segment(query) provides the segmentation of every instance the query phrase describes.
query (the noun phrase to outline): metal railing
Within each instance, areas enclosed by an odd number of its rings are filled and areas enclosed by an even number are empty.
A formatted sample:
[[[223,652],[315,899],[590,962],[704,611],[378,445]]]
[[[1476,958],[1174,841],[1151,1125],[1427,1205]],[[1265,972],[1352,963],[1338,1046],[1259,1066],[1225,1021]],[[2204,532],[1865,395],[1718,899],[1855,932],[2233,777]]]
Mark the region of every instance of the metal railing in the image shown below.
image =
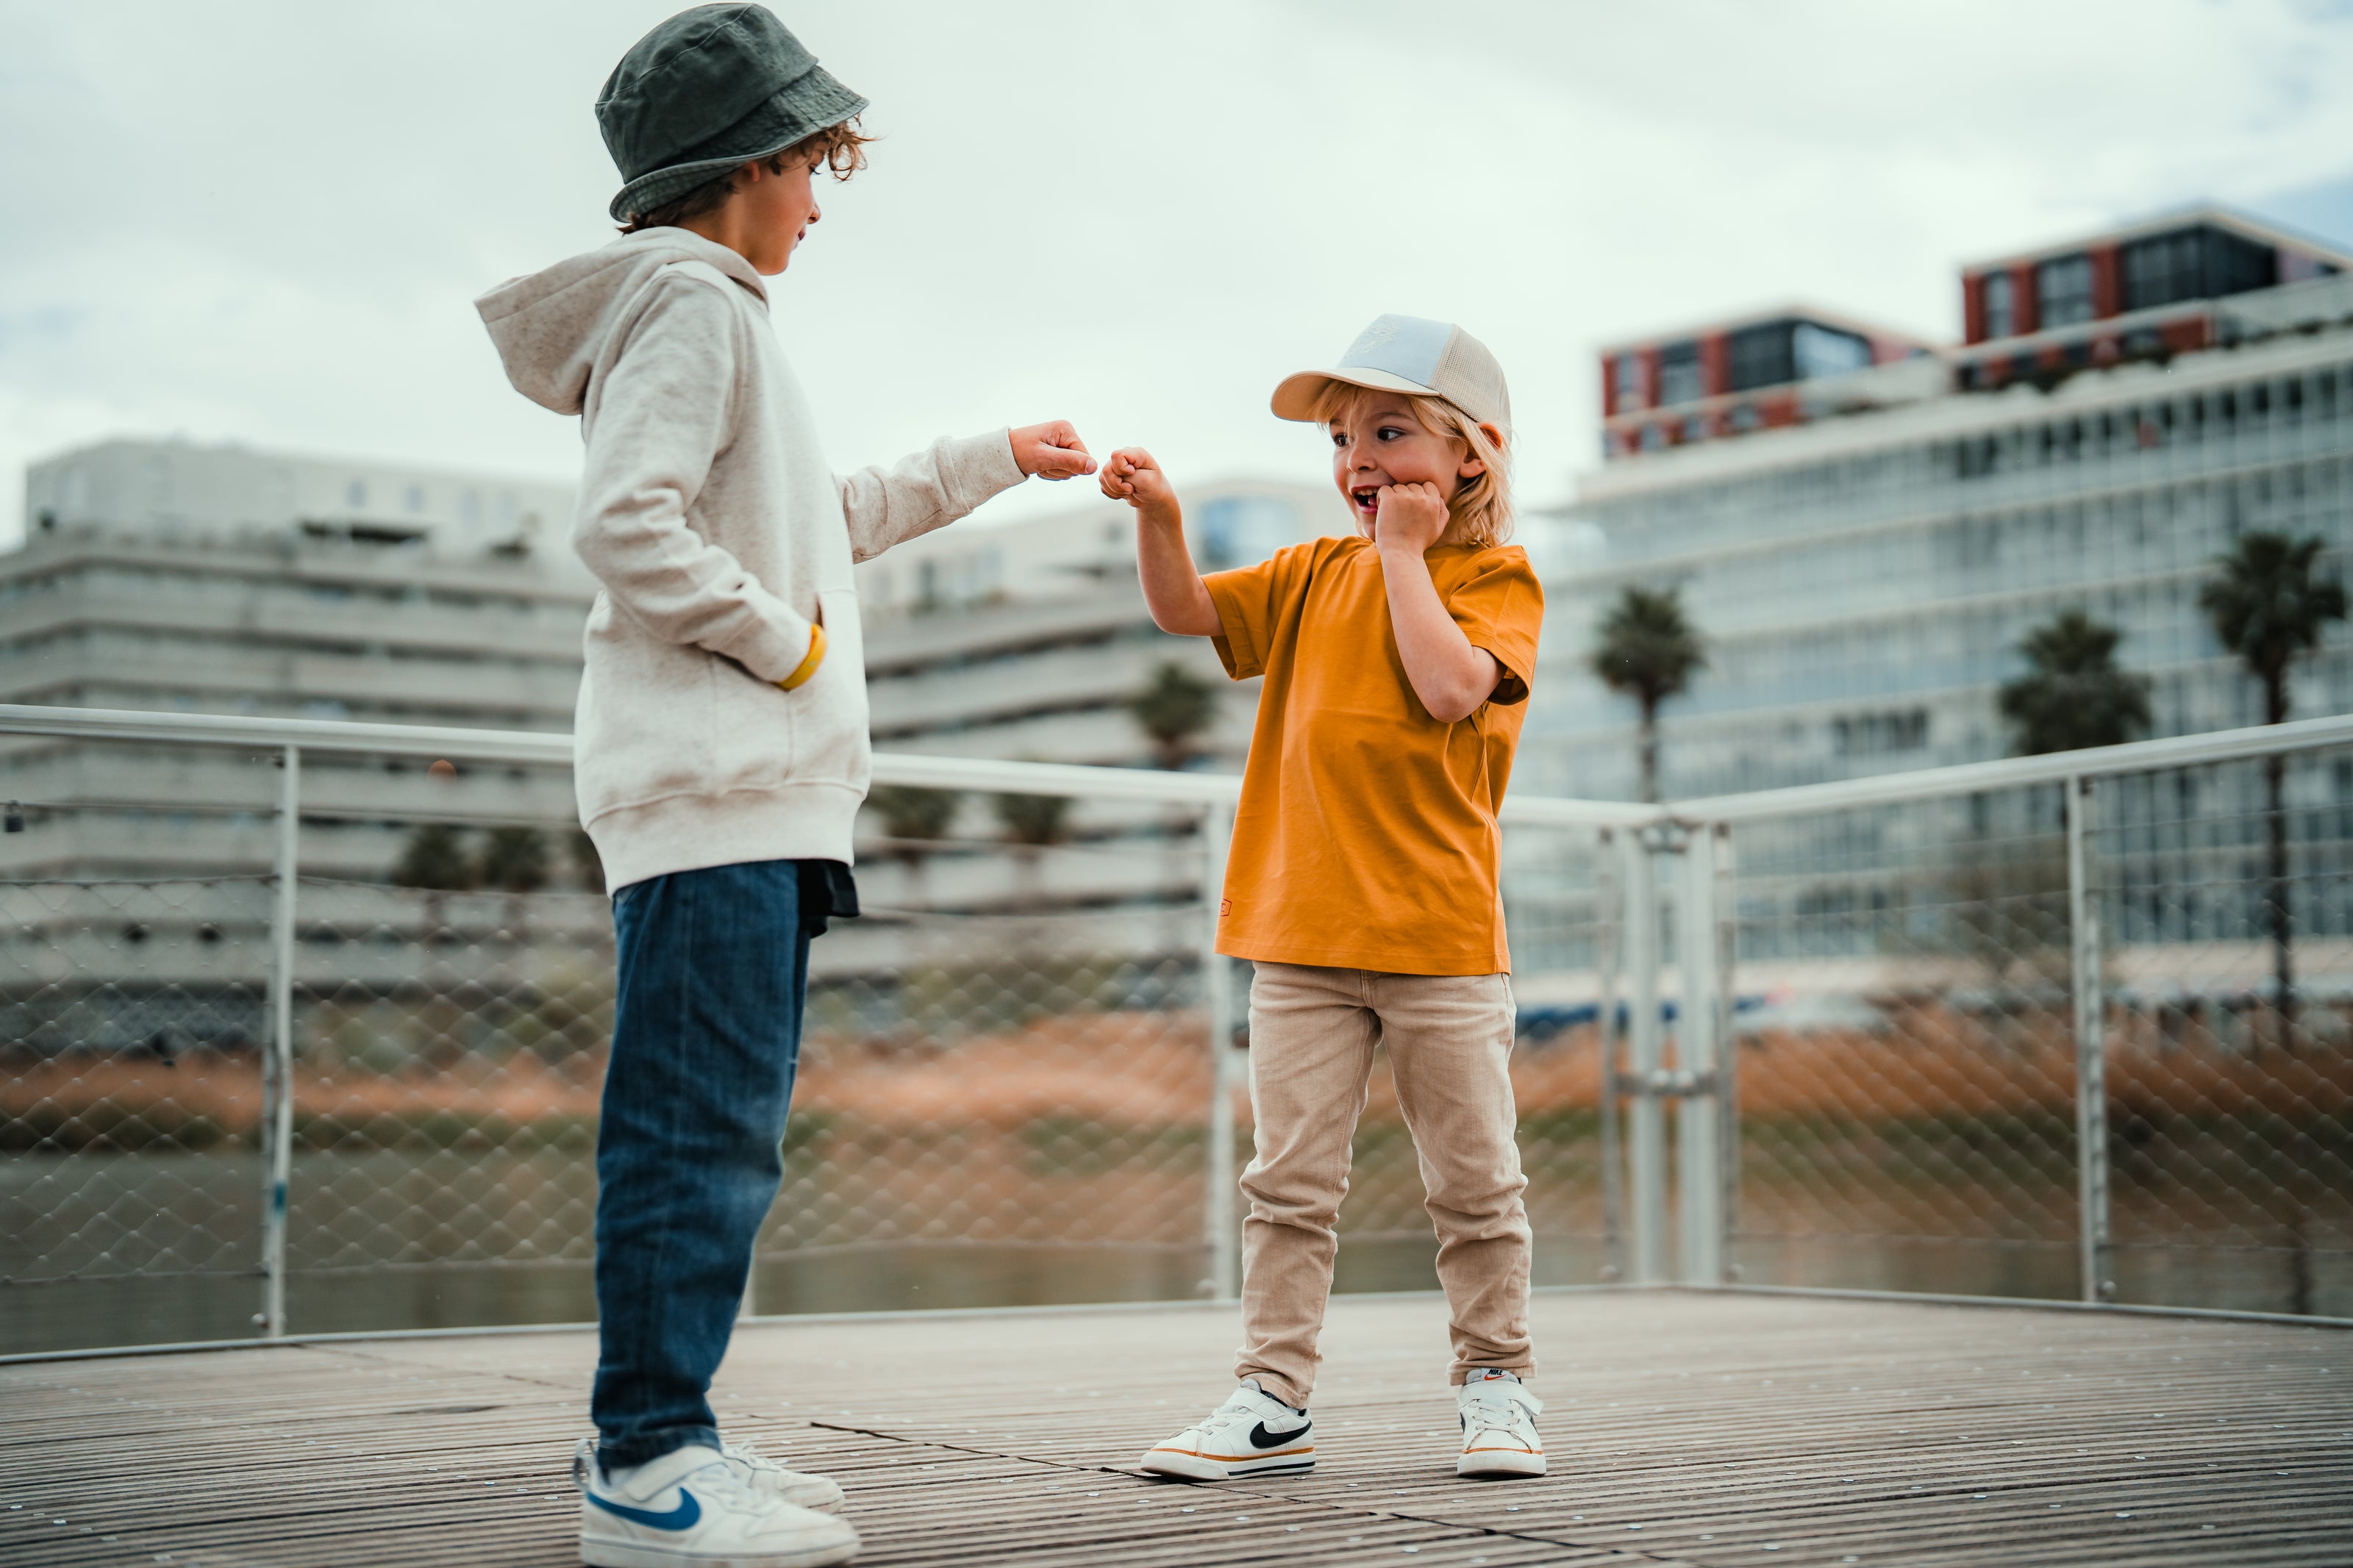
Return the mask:
[[[2143,804],[2100,815],[2110,785],[2353,748],[2353,717],[1652,806],[1522,796],[1506,803],[1506,828],[1567,844],[1554,858],[1511,857],[1556,900],[1556,921],[1514,945],[1525,975],[1535,947],[1559,994],[1522,1016],[1582,1047],[1523,1053],[1522,1115],[1550,1118],[1530,1169],[1556,1187],[1550,1214],[1581,1215],[1574,1184],[1599,1175],[1599,1272],[1640,1282],[1719,1282],[1813,1244],[1865,1240],[2047,1250],[2064,1239],[2083,1300],[2114,1296],[2114,1101],[2127,1089],[2137,1195],[2162,1247],[2266,1248],[2296,1258],[2307,1311],[2313,1258],[2353,1257],[2344,1244],[2346,1009],[2296,1013],[2284,994],[2265,1024],[2259,984],[2155,995],[2114,982],[2120,947],[2101,911],[2129,895],[2131,922],[2189,931],[2173,959],[2207,963],[2248,944],[2249,916],[2209,893],[2250,880],[2212,868],[2246,848],[2269,807],[2201,810],[2216,845],[2147,847],[2181,826]],[[1012,1062],[1078,1064],[1103,1043],[1079,1027],[1059,1047],[1040,1028],[1107,1009],[1150,1021],[1103,1038],[1158,1051],[1153,1110],[1063,1114],[1049,1083],[996,1154],[1003,1181],[990,1189],[955,1110],[884,1125],[846,1088],[812,1112],[832,1146],[787,1171],[835,1219],[777,1232],[785,1253],[911,1237],[1198,1248],[1209,1294],[1237,1289],[1238,1000],[1232,968],[1211,945],[1237,780],[1227,776],[878,753],[877,784],[1166,808],[1152,834],[1190,834],[1193,894],[1160,913],[1193,925],[1187,952],[1142,946],[1107,959],[1113,914],[1082,912],[1068,952],[1042,934],[1056,917],[1035,899],[1003,916],[1030,981],[1016,998],[988,961],[926,964],[930,1020],[840,1027],[886,1051],[934,1050],[941,1018],[987,1015]],[[522,1026],[595,1037],[595,1005],[574,1006],[554,1024],[435,959],[459,924],[445,910],[396,931],[388,915],[339,912],[364,889],[302,875],[303,822],[353,811],[348,780],[329,805],[305,791],[305,759],[399,759],[551,770],[569,766],[569,736],[380,724],[0,706],[0,735],[263,753],[276,763],[258,1088],[259,1329],[289,1331],[290,1215],[298,1209],[298,1057],[332,1026],[317,949],[361,963],[364,937],[388,933],[427,1001],[465,992],[459,1012],[499,1010],[505,1049]],[[401,1199],[333,1255],[363,1269],[435,1253],[411,1229],[561,1236],[460,1254],[580,1261],[586,1245],[577,1140],[531,1173],[530,1226],[483,1202]],[[895,947],[841,981],[828,1016],[850,1017],[903,978],[925,932],[954,951],[964,918],[910,910]],[[56,1053],[34,1036],[90,1052],[102,1031],[50,1016],[87,996],[33,984],[14,1006],[27,1075]],[[2352,804],[2340,827],[2301,832],[2295,898],[2333,921],[2341,876],[2328,847],[2353,839]],[[1771,1022],[1779,969],[1810,984],[1878,965],[1830,989],[1865,1023]],[[1111,1169],[1162,1206],[1126,1230],[1073,1198],[1062,1221],[1027,1223]],[[1833,876],[1819,829],[1966,804],[1967,825],[1900,823]],[[595,1075],[533,1068],[534,1112],[557,1139]],[[546,916],[528,941],[602,964],[587,905]],[[58,1157],[32,1089],[0,1110],[25,1161]],[[2121,1079],[2108,1042],[2123,1026],[2163,1074],[2159,1093]],[[478,941],[515,951],[529,911],[490,914]],[[840,1173],[861,1159],[874,1172],[848,1197],[822,1186],[810,1161]],[[216,1199],[180,1176],[158,1224]],[[380,1173],[356,1166],[345,1178],[354,1208],[374,1201]],[[2250,1028],[2284,1043],[2285,1055],[2248,1068]],[[408,1082],[390,1069],[350,1089],[351,1105]],[[36,1257],[9,1284],[79,1276]],[[2220,1186],[2179,1180],[2197,1161],[2234,1173]],[[1377,1188],[1377,1150],[1359,1142],[1359,1189]],[[360,1110],[305,1110],[303,1127],[333,1128]],[[1194,1229],[1168,1184],[1198,1179]],[[460,1173],[479,1115],[443,1151]],[[70,968],[58,939],[30,934],[32,952]],[[169,1247],[125,1272],[171,1273]],[[1020,873],[1043,851],[996,848]],[[2062,1090],[2073,1112],[2063,1133],[2048,1114]],[[947,1105],[960,1079],[918,1086]],[[2339,767],[2336,797],[2353,802],[2353,769]],[[224,1229],[209,1258],[243,1245]],[[1167,1108],[1197,1094],[1197,1119]],[[2052,1196],[2063,1166],[2073,1203]]]
[[[2065,993],[2072,1032],[2076,1294],[2087,1303],[2115,1299],[2109,1024],[2116,1006],[2108,977],[2112,952],[2103,931],[2098,840],[2102,783],[2353,748],[2353,717],[2335,717],[1668,804],[1652,823],[1617,835],[1624,889],[1624,963],[1632,994],[1623,1036],[1629,1070],[1608,1073],[1604,1096],[1628,1099],[1629,1271],[1636,1282],[1722,1283],[1732,1276],[1727,1250],[1741,1177],[1737,1077],[1736,931],[1731,853],[1735,827],[1752,833],[1800,819],[2040,789],[2060,791],[2064,857]],[[1662,1066],[1656,894],[1662,882],[1672,886],[1678,952],[1708,954],[1706,963],[1681,965],[1673,1068]],[[2329,1137],[2321,1177],[2341,1196],[2353,1190],[2342,1099],[2319,1109]],[[1677,1107],[1679,1268],[1668,1269],[1664,1100]],[[2353,799],[2353,777],[2340,768],[2337,794]],[[2341,1092],[2347,1081],[2340,1066],[2330,1080]],[[1616,1123],[1605,1098],[1604,1131]],[[2332,1253],[2350,1257],[2342,1237]]]

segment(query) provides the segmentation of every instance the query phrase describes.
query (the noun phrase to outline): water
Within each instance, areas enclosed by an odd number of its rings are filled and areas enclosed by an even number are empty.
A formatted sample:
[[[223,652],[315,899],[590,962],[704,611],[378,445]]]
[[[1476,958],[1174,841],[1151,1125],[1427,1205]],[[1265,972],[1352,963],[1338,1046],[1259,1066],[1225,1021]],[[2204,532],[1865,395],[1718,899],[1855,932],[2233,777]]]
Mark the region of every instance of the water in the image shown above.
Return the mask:
[[[552,1149],[466,1156],[467,1180],[452,1184],[448,1150],[304,1155],[300,1164],[288,1317],[298,1333],[588,1321],[595,1316],[587,1238],[594,1175],[577,1152]],[[256,1335],[259,1163],[248,1150],[228,1149],[0,1161],[0,1353]],[[752,1305],[763,1314],[1194,1299],[1205,1292],[1205,1261],[1198,1247],[913,1243],[820,1248],[765,1258],[755,1271]],[[1743,1282],[2068,1300],[2078,1294],[2073,1238],[2000,1244],[1815,1235],[1738,1237],[1731,1254]],[[2295,1309],[2353,1317],[2353,1256],[2340,1250],[2126,1246],[2115,1257],[2118,1300],[2277,1311]],[[1339,1292],[1436,1289],[1433,1241],[1407,1232],[1410,1152],[1377,1132],[1360,1146],[1357,1190],[1343,1220],[1367,1216],[1390,1227],[1384,1234],[1344,1236],[1335,1286]],[[1609,1278],[1609,1255],[1597,1236],[1539,1235],[1533,1276],[1539,1285],[1595,1283]],[[1557,1160],[1532,1157],[1532,1213],[1577,1214],[1564,1189],[1589,1182],[1589,1167],[1564,1173]],[[520,1261],[450,1261],[489,1237],[541,1257]],[[334,1267],[344,1258],[442,1258],[390,1267]],[[93,1277],[28,1283],[63,1260]],[[1946,1184],[1937,1193],[1946,1203],[1987,1198]],[[418,1206],[410,1189],[440,1194],[438,1209]]]

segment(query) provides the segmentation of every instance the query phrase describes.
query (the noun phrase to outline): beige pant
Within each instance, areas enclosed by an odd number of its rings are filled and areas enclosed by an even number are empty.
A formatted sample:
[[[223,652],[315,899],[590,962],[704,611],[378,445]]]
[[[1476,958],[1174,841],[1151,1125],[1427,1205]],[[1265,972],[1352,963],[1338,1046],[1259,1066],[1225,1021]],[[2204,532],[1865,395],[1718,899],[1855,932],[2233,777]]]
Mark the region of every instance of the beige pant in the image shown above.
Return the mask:
[[[1243,1343],[1236,1370],[1289,1405],[1306,1406],[1321,1358],[1317,1346],[1337,1251],[1335,1221],[1347,1186],[1353,1133],[1364,1108],[1376,1045],[1386,1041],[1402,1112],[1413,1140],[1440,1244],[1436,1266],[1451,1305],[1454,1383],[1474,1369],[1534,1370],[1527,1318],[1531,1247],[1508,1067],[1515,1013],[1505,974],[1445,978],[1259,962],[1250,993],[1250,1067],[1257,1152],[1240,1179],[1250,1206],[1243,1228]]]

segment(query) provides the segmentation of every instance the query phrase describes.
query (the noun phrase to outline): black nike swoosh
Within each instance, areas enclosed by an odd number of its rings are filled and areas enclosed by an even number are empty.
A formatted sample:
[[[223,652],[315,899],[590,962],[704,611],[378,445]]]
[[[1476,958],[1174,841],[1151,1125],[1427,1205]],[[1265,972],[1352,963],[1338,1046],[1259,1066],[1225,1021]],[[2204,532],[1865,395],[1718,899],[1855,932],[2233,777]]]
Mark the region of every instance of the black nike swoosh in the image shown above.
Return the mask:
[[[1271,1434],[1261,1420],[1250,1434],[1250,1440],[1256,1447],[1262,1449],[1275,1448],[1303,1439],[1311,1430],[1312,1423],[1303,1424],[1298,1428],[1281,1434]]]

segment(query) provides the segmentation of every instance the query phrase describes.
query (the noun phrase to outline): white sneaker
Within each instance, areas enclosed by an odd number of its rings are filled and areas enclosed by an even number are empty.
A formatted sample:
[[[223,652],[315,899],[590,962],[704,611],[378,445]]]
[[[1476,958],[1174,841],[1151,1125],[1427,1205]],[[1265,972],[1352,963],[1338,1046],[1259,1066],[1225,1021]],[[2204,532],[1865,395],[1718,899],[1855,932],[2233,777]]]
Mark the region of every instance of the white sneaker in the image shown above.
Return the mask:
[[[695,1444],[607,1477],[596,1460],[594,1439],[583,1439],[574,1458],[573,1477],[583,1496],[579,1548],[582,1561],[593,1568],[821,1568],[851,1561],[860,1546],[857,1531],[846,1520],[787,1501],[782,1482],[756,1478],[776,1468],[739,1450],[741,1458]]]
[[[1224,1404],[1201,1421],[1147,1451],[1139,1461],[1142,1468],[1152,1473],[1205,1481],[1273,1474],[1304,1474],[1314,1468],[1310,1415],[1263,1393],[1253,1380],[1245,1380]]]
[[[719,1452],[755,1488],[773,1491],[797,1506],[825,1513],[841,1513],[846,1500],[839,1485],[826,1477],[788,1469],[746,1446],[725,1442]]]
[[[1459,1477],[1540,1476],[1546,1474],[1546,1461],[1533,1417],[1543,1409],[1541,1401],[1511,1373],[1490,1368],[1472,1373],[1458,1389],[1458,1409],[1462,1433],[1462,1447],[1456,1469]]]

